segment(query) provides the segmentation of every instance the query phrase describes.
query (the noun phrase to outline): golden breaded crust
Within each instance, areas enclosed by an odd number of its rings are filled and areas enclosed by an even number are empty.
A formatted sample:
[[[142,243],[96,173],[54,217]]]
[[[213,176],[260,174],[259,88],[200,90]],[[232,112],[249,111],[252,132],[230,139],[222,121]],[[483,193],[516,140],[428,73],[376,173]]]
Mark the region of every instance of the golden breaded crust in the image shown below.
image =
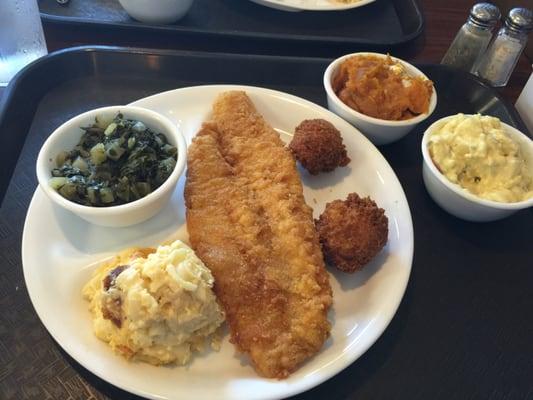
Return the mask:
[[[331,290],[317,235],[313,225],[311,208],[305,204],[301,182],[292,157],[275,131],[267,124],[244,92],[226,92],[219,96],[213,107],[213,123],[204,125],[189,148],[187,178],[185,193],[187,212],[187,224],[191,243],[197,254],[211,270],[215,278],[215,292],[225,310],[231,333],[231,340],[239,350],[248,354],[258,373],[266,377],[285,378],[308,358],[320,350],[330,331],[327,313],[332,301]]]
[[[361,198],[355,193],[350,193],[345,201],[337,200],[327,204],[325,209],[316,222],[316,224],[325,258],[332,264],[344,272],[354,272],[360,269],[365,265],[385,246],[388,236],[388,221],[383,209],[379,208],[374,201],[369,198]]]
[[[346,166],[351,161],[347,154],[340,132],[336,129],[334,125],[323,119],[303,120],[295,129],[295,132],[289,148],[294,156],[307,171],[312,175],[316,175],[322,172],[329,172],[334,170],[340,166]]]

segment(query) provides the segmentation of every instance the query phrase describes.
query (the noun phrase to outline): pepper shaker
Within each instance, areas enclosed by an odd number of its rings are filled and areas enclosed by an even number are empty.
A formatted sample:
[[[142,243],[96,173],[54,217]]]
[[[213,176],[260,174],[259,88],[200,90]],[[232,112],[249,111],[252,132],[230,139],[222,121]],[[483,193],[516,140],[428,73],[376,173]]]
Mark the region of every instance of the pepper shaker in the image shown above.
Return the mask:
[[[473,73],[476,69],[478,63],[486,49],[493,35],[493,29],[500,19],[501,15],[499,10],[495,5],[488,3],[478,3],[473,6],[470,12],[467,22],[461,27],[441,62],[443,64],[454,66]]]
[[[500,30],[481,61],[477,73],[481,77],[488,81],[493,87],[501,87],[506,85],[513,70],[526,44],[528,34],[533,28],[533,13],[529,10],[525,8],[514,8],[509,13],[504,25]]]

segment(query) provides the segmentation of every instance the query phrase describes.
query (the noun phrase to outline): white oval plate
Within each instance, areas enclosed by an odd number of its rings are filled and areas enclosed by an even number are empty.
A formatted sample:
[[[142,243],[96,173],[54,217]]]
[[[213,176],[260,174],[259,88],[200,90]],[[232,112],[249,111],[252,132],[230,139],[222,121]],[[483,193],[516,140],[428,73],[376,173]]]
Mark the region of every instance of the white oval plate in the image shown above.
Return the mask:
[[[82,299],[81,289],[99,263],[122,249],[133,246],[153,246],[173,238],[188,240],[184,216],[183,190],[185,174],[181,179],[170,203],[162,212],[147,222],[128,228],[105,228],[91,225],[65,210],[54,206],[40,189],[36,190],[26,217],[22,246],[23,270],[29,294],[39,317],[54,339],[78,362],[97,376],[127,391],[153,399],[273,399],[294,395],[318,385],[348,366],[369,348],[386,328],[400,303],[409,278],[413,253],[413,236],[411,216],[403,190],[394,173],[379,151],[359,132],[349,124],[325,109],[301,98],[268,89],[239,86],[200,86],[169,91],[140,100],[132,104],[160,112],[179,125],[189,143],[204,120],[208,118],[213,101],[219,92],[235,89],[245,90],[268,122],[287,140],[295,127],[304,119],[321,118],[329,120],[342,132],[351,162],[347,167],[314,178],[301,170],[307,204],[312,205],[316,218],[323,210],[326,203],[355,191],[362,195],[369,195],[385,210],[389,220],[389,241],[386,247],[363,271],[350,275],[330,270],[334,299],[334,305],[329,315],[332,326],[331,337],[320,352],[284,381],[264,379],[256,374],[251,366],[236,354],[226,335],[220,351],[197,356],[186,367],[156,367],[141,363],[129,362],[114,353],[94,336],[87,302]]]
[[[375,1],[376,0],[360,0],[349,3],[344,3],[334,0],[251,0],[251,1],[264,6],[280,10],[287,11],[338,11],[361,7]]]

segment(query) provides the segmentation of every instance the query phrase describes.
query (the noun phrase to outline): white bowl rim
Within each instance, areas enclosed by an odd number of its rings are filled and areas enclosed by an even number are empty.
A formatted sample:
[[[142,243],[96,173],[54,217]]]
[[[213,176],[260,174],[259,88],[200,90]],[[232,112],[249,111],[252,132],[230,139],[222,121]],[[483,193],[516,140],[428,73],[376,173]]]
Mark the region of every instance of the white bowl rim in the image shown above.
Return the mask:
[[[488,207],[503,210],[516,210],[528,208],[533,206],[533,197],[519,202],[504,203],[481,198],[461,187],[461,186],[450,181],[438,170],[431,157],[427,145],[430,135],[437,124],[455,117],[457,114],[441,118],[430,125],[423,134],[421,145],[421,149],[423,157],[423,161],[432,173],[444,186],[463,198],[472,202]],[[502,121],[500,121],[507,133],[514,137],[522,137],[527,139],[533,149],[533,141],[526,135],[517,129],[509,125]],[[475,114],[463,114],[466,116],[471,116]]]
[[[146,12],[146,6],[149,2],[136,0],[118,0],[119,3],[130,16],[139,20],[146,19],[150,23],[155,22],[158,20],[169,20],[174,19],[176,15],[178,19],[188,12],[193,3],[193,0],[174,0],[169,3],[168,0],[163,2],[159,1],[157,5],[156,11]],[[153,10],[153,5],[149,3],[150,10]],[[137,15],[134,17],[130,13]]]
[[[433,86],[428,112],[406,120],[388,120],[372,117],[357,111],[353,109],[340,100],[331,87],[331,76],[334,70],[340,63],[349,58],[356,56],[376,56],[381,58],[385,58],[389,55],[386,54],[370,52],[358,52],[347,54],[336,59],[331,62],[326,69],[323,78],[323,84],[328,96],[345,111],[365,121],[384,126],[408,126],[418,124],[430,116],[435,110],[437,102],[437,95],[435,86]],[[429,79],[423,72],[411,64],[394,56],[390,56],[393,61],[398,62],[407,68],[409,73],[415,72],[419,76]]]
[[[90,214],[94,216],[108,216],[134,210],[144,207],[162,194],[176,184],[184,169],[186,160],[186,150],[187,146],[184,137],[177,127],[166,117],[154,111],[141,107],[125,105],[114,105],[97,108],[87,111],[77,115],[66,121],[53,131],[48,137],[42,146],[39,152],[36,164],[36,171],[39,185],[52,200],[67,209],[75,213]],[[50,171],[44,167],[50,157],[55,157],[50,151],[51,144],[58,137],[64,134],[71,129],[77,129],[72,126],[91,115],[97,116],[98,114],[109,113],[115,113],[120,111],[131,112],[142,116],[134,118],[142,121],[143,117],[151,118],[157,120],[165,127],[165,135],[171,135],[175,138],[177,150],[177,162],[171,174],[162,185],[152,192],[141,198],[131,202],[119,205],[104,207],[95,207],[83,205],[73,202],[65,198],[49,186]]]

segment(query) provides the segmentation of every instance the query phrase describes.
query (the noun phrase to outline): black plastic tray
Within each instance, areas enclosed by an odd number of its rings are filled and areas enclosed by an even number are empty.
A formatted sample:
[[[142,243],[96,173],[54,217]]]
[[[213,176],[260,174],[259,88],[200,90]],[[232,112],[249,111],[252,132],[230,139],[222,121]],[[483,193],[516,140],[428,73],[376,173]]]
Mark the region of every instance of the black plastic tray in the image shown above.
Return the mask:
[[[434,82],[438,95],[438,105],[434,114],[401,141],[380,149],[394,169],[404,189],[412,211],[415,235],[415,255],[411,278],[403,301],[390,325],[374,346],[351,366],[332,379],[298,398],[303,399],[396,399],[528,398],[531,394],[531,373],[533,320],[530,316],[533,309],[530,229],[533,225],[533,210],[522,211],[506,220],[487,224],[467,223],[449,216],[429,198],[422,183],[420,141],[424,129],[437,118],[457,112],[492,114],[525,132],[524,126],[514,108],[471,75],[437,65],[419,65]],[[49,55],[25,69],[14,79],[4,94],[4,106],[0,113],[0,168],[3,189],[25,141],[0,212],[0,399],[135,399],[89,373],[61,350],[48,335],[31,306],[22,275],[20,245],[24,219],[29,202],[37,184],[34,169],[37,154],[44,140],[60,124],[83,111],[103,105],[122,104],[165,90],[198,84],[235,83],[262,86],[285,91],[324,105],[325,97],[321,81],[328,61],[320,59],[229,55],[100,48],[77,48]]]
[[[284,12],[256,4],[248,0],[195,0],[191,10],[182,20],[170,25],[151,25],[138,22],[129,17],[116,0],[72,0],[67,7],[58,5],[55,0],[41,0],[39,4],[43,20],[51,23],[83,25],[97,28],[131,30],[163,34],[180,34],[175,36],[182,43],[189,41],[216,41],[216,47],[210,50],[231,51],[232,46],[241,51],[243,42],[248,45],[247,52],[282,54],[277,52],[279,46],[295,50],[302,45],[312,48],[316,53],[310,55],[319,55],[332,50],[328,46],[336,47],[340,52],[358,48],[387,48],[409,42],[422,33],[424,20],[416,0],[378,0],[374,3],[355,9],[344,11],[310,12]]]

